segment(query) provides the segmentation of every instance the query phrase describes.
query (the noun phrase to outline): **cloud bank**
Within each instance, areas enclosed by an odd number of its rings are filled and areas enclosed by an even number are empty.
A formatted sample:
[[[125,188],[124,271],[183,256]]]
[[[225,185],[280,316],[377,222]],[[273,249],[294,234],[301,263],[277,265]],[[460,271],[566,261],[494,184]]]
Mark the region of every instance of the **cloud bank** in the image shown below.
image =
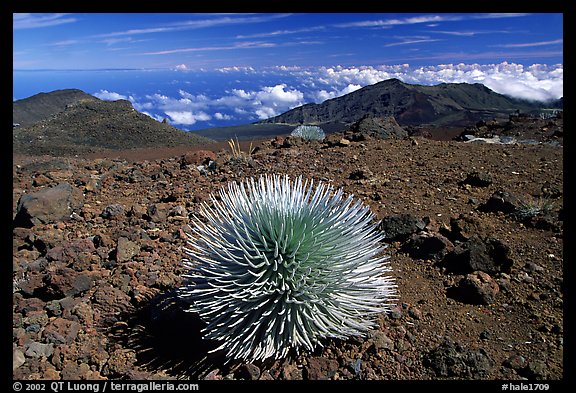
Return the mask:
[[[392,78],[397,78],[406,83],[429,85],[444,83],[482,83],[495,92],[517,98],[542,101],[557,99],[563,96],[563,65],[547,65],[535,64],[528,67],[518,64],[504,62],[499,64],[480,65],[476,64],[444,64],[432,66],[412,68],[407,64],[390,66],[370,67],[320,67],[317,77],[308,79],[315,85],[319,82],[326,85],[336,87],[354,84],[364,86]]]
[[[176,94],[167,92],[140,95],[126,94],[101,89],[93,95],[106,100],[129,99],[136,109],[160,121],[167,117],[172,124],[187,129],[198,129],[221,125],[243,124],[276,116],[298,106],[308,103],[318,103],[350,93],[368,85],[392,78],[396,78],[411,84],[433,85],[443,83],[481,83],[498,93],[521,99],[545,101],[563,97],[563,66],[535,64],[530,66],[504,62],[497,64],[444,64],[422,67],[412,67],[408,64],[354,67],[341,66],[308,68],[293,66],[280,66],[261,69],[250,67],[233,67],[212,71],[219,83],[227,82],[229,87],[222,87],[220,91],[213,85],[206,87],[197,85],[192,88],[183,78]],[[187,72],[175,74],[206,73],[210,71],[193,71],[183,63],[172,69]]]
[[[167,117],[173,124],[183,126],[192,126],[199,122],[207,122],[212,120],[223,121],[246,119],[248,121],[265,119],[278,115],[293,108],[304,104],[304,92],[291,88],[286,84],[278,84],[273,86],[264,86],[258,90],[246,89],[232,89],[225,92],[226,94],[218,97],[212,98],[204,94],[193,94],[180,88],[178,97],[171,97],[167,95],[158,93],[151,94],[140,97],[133,95],[128,96],[106,90],[100,90],[93,95],[104,100],[111,100],[126,99],[130,100],[135,109],[159,121]]]

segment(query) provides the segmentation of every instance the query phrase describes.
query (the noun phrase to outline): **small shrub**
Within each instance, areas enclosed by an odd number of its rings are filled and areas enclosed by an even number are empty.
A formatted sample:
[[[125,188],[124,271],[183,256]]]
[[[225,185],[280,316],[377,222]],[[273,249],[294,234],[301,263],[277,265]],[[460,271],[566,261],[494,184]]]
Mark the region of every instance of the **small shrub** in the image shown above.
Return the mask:
[[[544,216],[552,212],[554,204],[549,198],[543,197],[538,198],[531,198],[521,201],[519,205],[512,214],[515,218],[521,221],[525,220],[529,220],[535,217],[540,216]]]
[[[231,151],[231,155],[230,160],[232,163],[245,162],[249,162],[252,158],[252,153],[254,150],[251,142],[247,153],[241,150],[239,142],[237,138],[235,139],[237,140],[231,139],[227,141]]]
[[[321,141],[325,138],[325,134],[321,127],[315,126],[311,126],[301,125],[296,128],[292,131],[290,135],[296,137],[300,137],[306,140],[317,140]]]

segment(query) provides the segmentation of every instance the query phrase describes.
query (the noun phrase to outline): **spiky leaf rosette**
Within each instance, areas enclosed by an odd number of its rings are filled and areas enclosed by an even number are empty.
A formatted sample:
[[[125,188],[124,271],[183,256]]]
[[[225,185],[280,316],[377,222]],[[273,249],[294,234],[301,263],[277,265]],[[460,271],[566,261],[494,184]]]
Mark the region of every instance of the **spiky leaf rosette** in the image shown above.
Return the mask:
[[[306,140],[317,140],[322,141],[325,137],[325,133],[320,127],[316,126],[310,126],[302,125],[297,127],[291,132],[290,136],[300,137]]]
[[[190,303],[190,311],[197,312],[206,323],[205,338],[222,342],[215,351],[224,350],[228,359],[255,361],[286,356],[291,348],[313,350],[323,337],[343,338],[362,335],[375,326],[378,315],[390,310],[395,294],[395,286],[386,257],[381,255],[385,247],[379,242],[383,237],[373,220],[374,216],[361,200],[354,201],[352,194],[345,198],[342,188],[334,193],[333,188],[320,181],[316,186],[300,177],[292,182],[288,176],[266,175],[255,181],[253,177],[240,184],[233,182],[220,190],[220,200],[212,196],[213,209],[204,203],[201,210],[206,222],[193,219],[184,263],[189,270],[186,285],[180,289],[179,295]]]

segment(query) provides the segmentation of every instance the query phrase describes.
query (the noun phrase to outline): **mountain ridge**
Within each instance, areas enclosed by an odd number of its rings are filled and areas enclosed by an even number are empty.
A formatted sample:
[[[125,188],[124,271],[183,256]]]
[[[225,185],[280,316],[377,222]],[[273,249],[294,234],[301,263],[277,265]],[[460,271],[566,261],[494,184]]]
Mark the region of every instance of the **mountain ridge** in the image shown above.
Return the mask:
[[[284,113],[256,123],[317,124],[328,122],[339,122],[350,124],[367,115],[378,117],[394,117],[401,126],[428,124],[438,126],[467,126],[483,119],[505,117],[518,111],[531,112],[550,105],[513,98],[497,93],[480,83],[444,83],[430,86],[404,83],[398,79],[394,78],[369,85],[348,94],[327,100],[319,104],[311,103],[294,108]]]
[[[107,150],[120,150],[155,147],[171,147],[181,145],[193,146],[214,140],[181,130],[166,123],[157,121],[146,115],[135,110],[128,100],[106,101],[102,100],[76,89],[66,89],[37,95],[13,103],[13,113],[18,114],[12,122],[21,124],[13,127],[13,153],[40,155],[74,155]],[[34,108],[35,103],[39,103],[38,108]],[[32,114],[28,118],[25,114]]]
[[[52,116],[65,110],[70,105],[86,100],[96,100],[97,98],[78,89],[62,89],[46,93],[42,92],[37,94],[20,100],[14,101],[13,108],[13,123],[18,124],[23,127],[29,126],[39,121],[44,120]]]

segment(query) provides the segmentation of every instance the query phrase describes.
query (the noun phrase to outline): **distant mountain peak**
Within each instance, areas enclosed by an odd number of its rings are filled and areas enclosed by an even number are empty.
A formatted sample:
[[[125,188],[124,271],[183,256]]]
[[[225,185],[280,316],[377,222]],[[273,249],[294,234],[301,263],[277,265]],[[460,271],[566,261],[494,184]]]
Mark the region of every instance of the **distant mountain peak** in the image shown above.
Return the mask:
[[[79,89],[63,89],[50,92],[42,92],[24,99],[14,101],[13,106],[13,122],[19,124],[24,127],[45,119],[65,110],[68,106],[83,101],[99,100],[95,97],[90,95]]]
[[[352,124],[367,114],[379,117],[394,117],[400,125],[469,126],[482,119],[503,118],[516,111],[527,112],[537,110],[545,105],[541,103],[531,103],[498,94],[482,84],[454,83],[443,83],[433,86],[404,83],[396,77],[367,86],[345,95],[325,101],[319,104],[308,104],[295,108],[280,115],[260,122],[261,123],[310,124],[319,124],[333,122]]]
[[[14,101],[13,105],[14,123],[21,124],[13,129],[13,152],[34,155],[41,154],[62,155],[79,154],[102,150],[120,150],[136,148],[166,147],[180,145],[193,145],[212,142],[210,139],[189,133],[165,123],[159,122],[146,115],[135,110],[131,102],[127,100],[107,101],[101,100],[78,89],[68,89],[45,93],[41,93],[23,100]]]

